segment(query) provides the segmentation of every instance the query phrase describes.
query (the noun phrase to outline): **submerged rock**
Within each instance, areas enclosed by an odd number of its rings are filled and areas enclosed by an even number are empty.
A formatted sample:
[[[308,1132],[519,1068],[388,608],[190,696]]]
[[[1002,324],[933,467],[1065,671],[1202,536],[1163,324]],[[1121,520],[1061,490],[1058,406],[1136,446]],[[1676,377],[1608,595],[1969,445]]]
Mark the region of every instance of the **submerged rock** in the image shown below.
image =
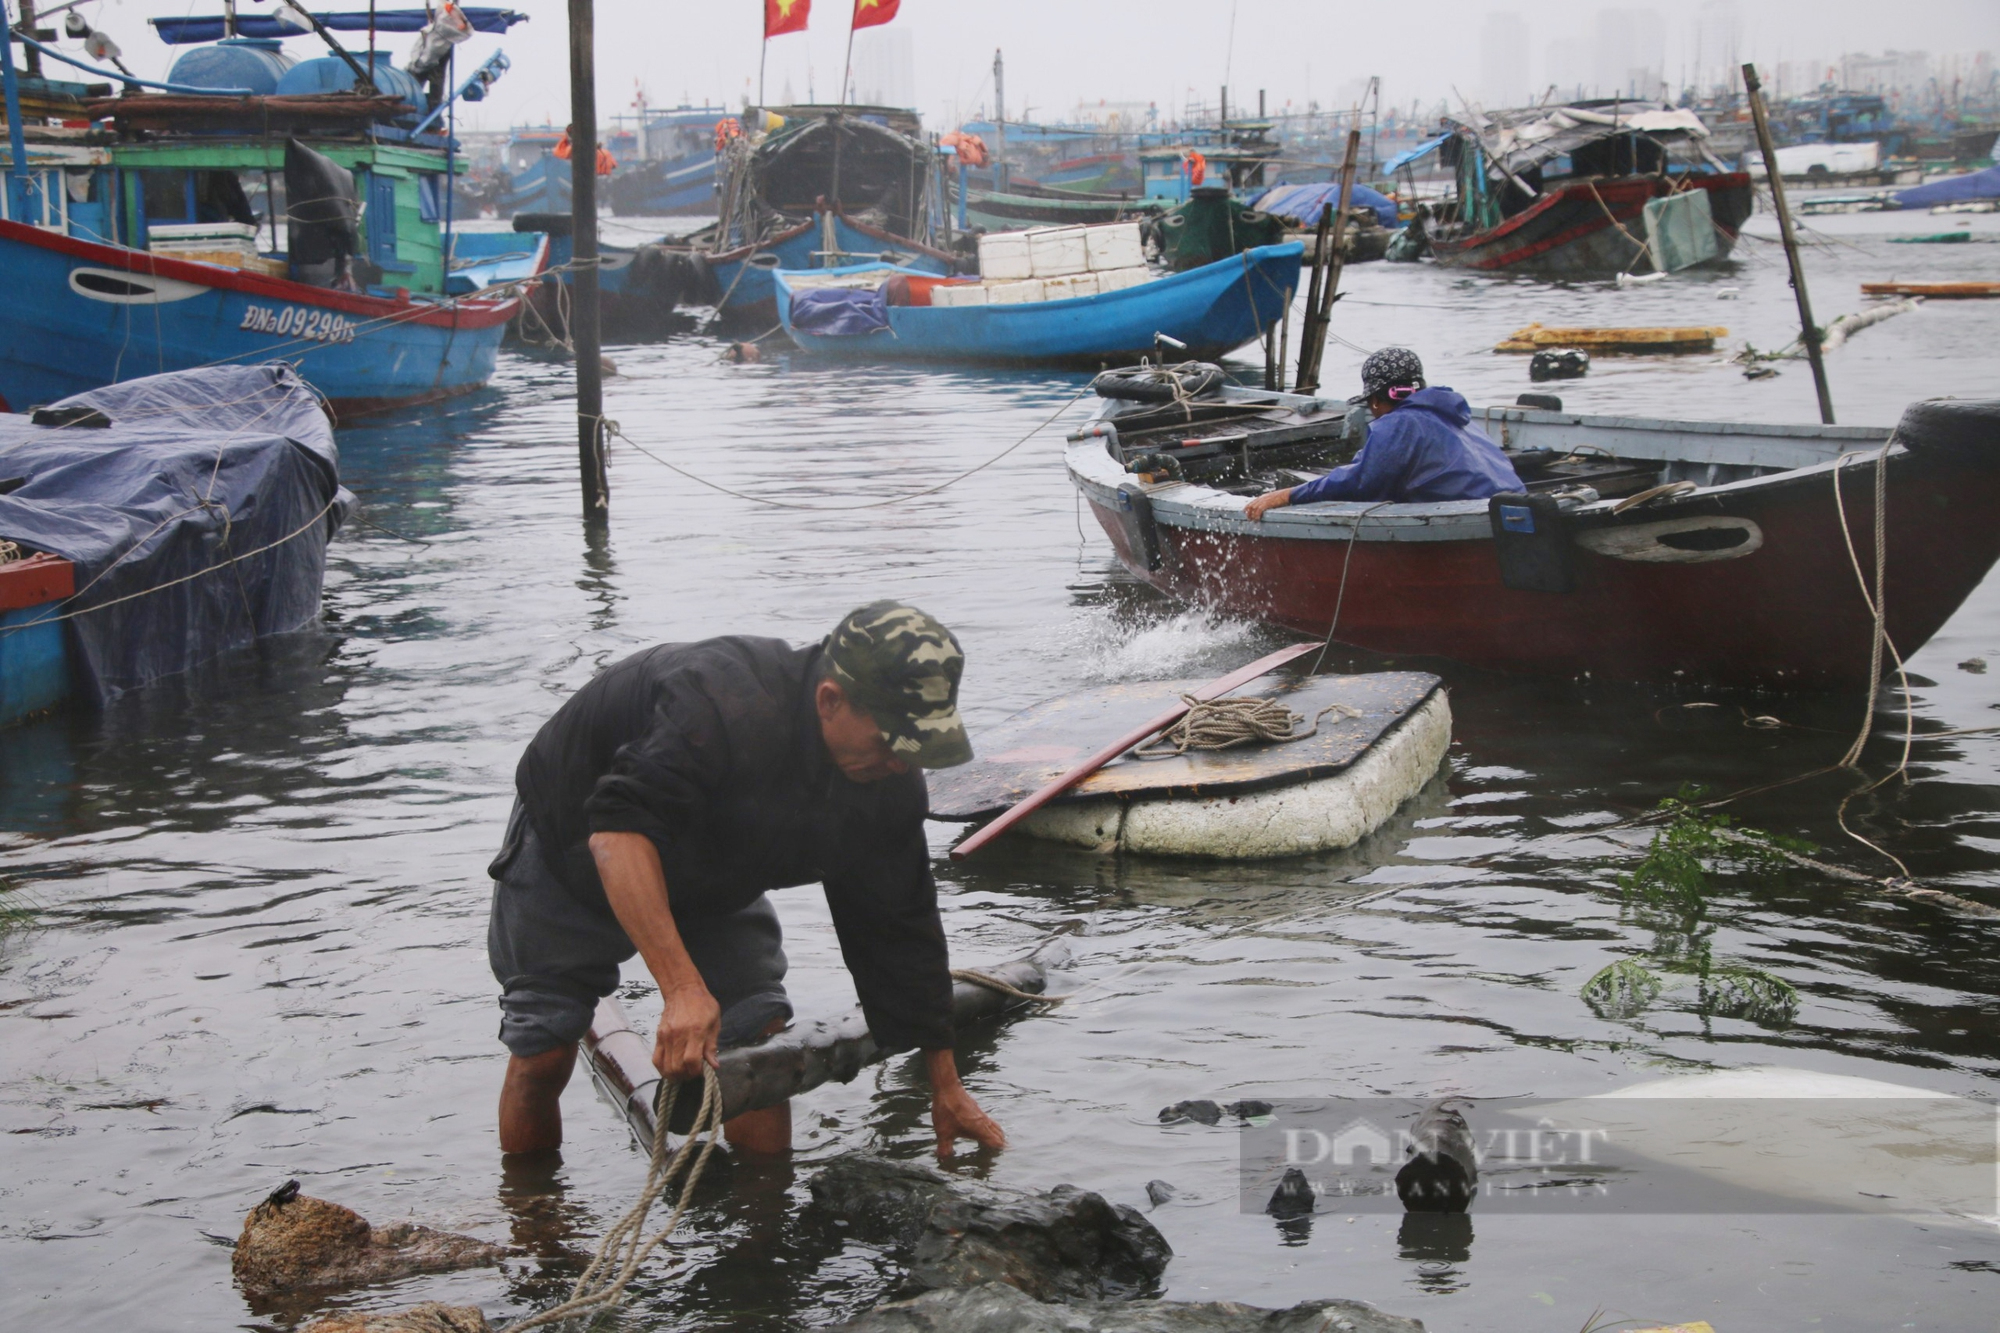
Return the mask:
[[[347,1207],[300,1194],[293,1180],[251,1210],[233,1252],[232,1269],[244,1292],[254,1297],[268,1297],[294,1291],[345,1287],[496,1262],[508,1251],[475,1238],[405,1223],[378,1228]]]
[[[1395,1176],[1396,1189],[1407,1210],[1425,1212],[1465,1212],[1476,1188],[1478,1175],[1475,1150],[1469,1126],[1463,1116],[1450,1105],[1451,1097],[1435,1102],[1422,1113],[1412,1127],[1410,1156]]]
[[[928,1166],[850,1154],[830,1161],[809,1183],[816,1207],[847,1221],[855,1237],[893,1249],[908,1264],[903,1293],[1000,1282],[1042,1301],[1126,1299],[1154,1292],[1173,1252],[1162,1234],[1136,1210],[1070,1185],[1033,1193],[955,1180]]]
[[[838,1328],[844,1333],[1423,1333],[1420,1322],[1383,1313],[1363,1303],[1344,1300],[1317,1300],[1278,1310],[1225,1302],[1188,1303],[1169,1301],[1122,1303],[1089,1302],[1061,1305],[1041,1303],[1010,1286],[996,1283],[936,1291],[909,1300],[883,1305]]]
[[[349,1311],[320,1319],[306,1326],[301,1333],[492,1333],[491,1326],[477,1306],[450,1306],[439,1303],[425,1303],[404,1311],[382,1312]]]
[[[1145,1188],[1150,1202],[1157,1207],[1176,1197],[1177,1189],[1170,1183],[1161,1179],[1155,1179],[1148,1182]]]
[[[1316,1209],[1316,1196],[1308,1179],[1299,1168],[1293,1167],[1286,1170],[1265,1209],[1268,1215],[1281,1219],[1296,1218],[1311,1215]]]

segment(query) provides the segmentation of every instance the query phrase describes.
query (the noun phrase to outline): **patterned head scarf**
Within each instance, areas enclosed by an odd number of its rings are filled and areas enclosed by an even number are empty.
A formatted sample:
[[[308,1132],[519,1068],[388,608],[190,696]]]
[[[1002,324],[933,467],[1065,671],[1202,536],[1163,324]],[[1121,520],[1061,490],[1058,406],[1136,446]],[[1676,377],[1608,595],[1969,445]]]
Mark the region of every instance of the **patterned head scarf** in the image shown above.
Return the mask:
[[[1425,383],[1422,364],[1417,354],[1407,348],[1389,347],[1371,353],[1364,362],[1362,368],[1363,393],[1349,400],[1350,404],[1360,404],[1389,389],[1397,387],[1421,388]]]

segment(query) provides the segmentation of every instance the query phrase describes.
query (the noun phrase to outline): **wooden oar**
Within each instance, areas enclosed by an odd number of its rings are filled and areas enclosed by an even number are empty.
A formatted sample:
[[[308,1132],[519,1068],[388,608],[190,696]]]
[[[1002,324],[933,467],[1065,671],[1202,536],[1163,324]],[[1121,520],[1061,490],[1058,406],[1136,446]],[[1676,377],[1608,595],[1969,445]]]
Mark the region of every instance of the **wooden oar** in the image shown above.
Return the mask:
[[[1188,710],[1188,704],[1178,701],[1174,706],[1090,756],[1009,809],[954,847],[950,854],[953,859],[964,859],[1037,809],[1116,758],[1178,721]],[[1191,697],[1201,702],[1218,698],[1267,673],[1323,646],[1316,641],[1288,646],[1192,692]]]

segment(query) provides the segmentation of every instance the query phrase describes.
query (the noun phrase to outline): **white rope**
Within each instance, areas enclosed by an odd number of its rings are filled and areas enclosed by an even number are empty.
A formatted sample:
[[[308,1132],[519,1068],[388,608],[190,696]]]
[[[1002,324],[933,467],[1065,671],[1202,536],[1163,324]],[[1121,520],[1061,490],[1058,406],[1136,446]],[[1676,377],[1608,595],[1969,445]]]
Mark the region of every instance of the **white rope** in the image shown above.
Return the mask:
[[[637,1202],[604,1236],[593,1259],[578,1278],[569,1298],[552,1308],[506,1325],[500,1333],[517,1333],[582,1316],[594,1315],[617,1304],[644,1260],[671,1235],[688,1210],[694,1190],[721,1135],[722,1114],[719,1081],[713,1068],[704,1069],[703,1097],[692,1128],[670,1157],[666,1148],[668,1127],[679,1085],[663,1079],[655,1098],[655,1127],[645,1184]],[[654,1203],[683,1172],[686,1176],[677,1202],[661,1230],[642,1240],[644,1223]]]

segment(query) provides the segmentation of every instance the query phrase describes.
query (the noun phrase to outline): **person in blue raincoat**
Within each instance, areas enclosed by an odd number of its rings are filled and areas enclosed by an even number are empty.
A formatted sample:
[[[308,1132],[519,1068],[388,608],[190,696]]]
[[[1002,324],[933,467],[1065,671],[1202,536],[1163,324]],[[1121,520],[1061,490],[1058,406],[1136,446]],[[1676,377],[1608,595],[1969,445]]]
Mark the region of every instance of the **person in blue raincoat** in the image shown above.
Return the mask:
[[[1362,367],[1363,393],[1349,402],[1367,404],[1375,420],[1356,459],[1313,481],[1251,499],[1245,513],[1254,521],[1276,507],[1334,500],[1412,503],[1483,499],[1499,493],[1521,491],[1525,487],[1498,446],[1472,423],[1467,399],[1448,387],[1426,387],[1420,358],[1411,350],[1391,347],[1370,354]]]

